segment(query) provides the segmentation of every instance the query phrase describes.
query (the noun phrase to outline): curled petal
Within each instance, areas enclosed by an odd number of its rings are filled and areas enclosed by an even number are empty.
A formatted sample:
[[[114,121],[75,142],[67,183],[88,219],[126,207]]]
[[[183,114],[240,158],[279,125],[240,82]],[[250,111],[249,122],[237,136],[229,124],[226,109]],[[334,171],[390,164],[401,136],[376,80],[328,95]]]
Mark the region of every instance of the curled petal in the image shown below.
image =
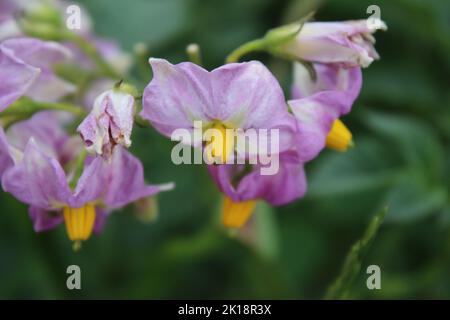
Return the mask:
[[[29,215],[33,223],[34,231],[39,232],[46,231],[51,229],[63,222],[63,218],[60,212],[47,211],[47,210],[34,206],[29,207]]]
[[[219,189],[235,202],[259,199],[263,199],[273,205],[282,205],[290,202],[302,197],[306,191],[307,184],[303,166],[294,150],[280,154],[279,171],[273,175],[261,175],[260,166],[254,166],[250,172],[244,175],[235,187],[232,182],[242,169],[235,165],[209,165],[208,169]]]
[[[71,55],[70,51],[64,46],[56,42],[50,41],[44,41],[37,39],[20,37],[22,38],[14,38],[3,41],[2,46],[13,51],[15,56],[22,61],[35,67],[39,68],[44,71],[51,71],[52,65],[59,62],[69,59]]]
[[[75,207],[80,206],[88,202],[97,201],[101,201],[110,209],[122,207],[141,198],[153,195],[161,191],[170,190],[174,186],[170,184],[164,185],[149,185],[145,184],[143,167],[140,161],[124,149],[118,148],[113,154],[110,161],[106,161],[99,157],[87,161],[83,173],[78,182],[75,192],[74,202],[70,205]]]
[[[0,111],[2,111],[17,99],[26,93],[26,92],[35,81],[40,73],[40,69],[26,63],[15,57],[13,51],[0,44]]]
[[[352,105],[358,95],[361,88],[362,80],[361,70],[357,67],[349,69],[345,69],[335,65],[324,65],[316,64],[314,65],[317,75],[317,80],[313,81],[306,70],[302,65],[298,64],[295,67],[295,81],[293,89],[293,96],[298,99],[287,102],[298,121],[297,148],[300,157],[303,162],[309,161],[313,158],[324,148],[326,139],[334,121],[351,110]]]
[[[42,151],[60,161],[64,164],[69,160],[73,158],[76,153],[79,149],[72,141],[64,130],[60,120],[58,112],[48,111],[37,113],[27,120],[19,122],[10,127],[7,134],[9,144],[20,150],[24,150],[30,138],[32,137]],[[71,150],[67,150],[66,147],[69,143],[71,147]]]
[[[74,92],[75,87],[69,83],[57,77],[52,70],[52,65],[59,62],[69,59],[71,56],[69,49],[58,43],[49,41],[42,41],[38,39],[20,37],[22,38],[13,38],[3,41],[0,46],[1,50],[0,61],[1,68],[0,75],[7,80],[5,83],[0,84],[0,108],[4,108],[13,101],[22,95],[27,95],[34,99],[41,101],[55,101],[68,94]],[[9,58],[15,59],[15,64],[4,57],[9,53]]]
[[[56,159],[49,157],[39,148],[34,139],[30,139],[25,149],[22,160],[16,165],[5,172],[2,178],[2,184],[4,191],[9,192],[22,202],[47,210],[53,210],[60,207],[69,201],[71,194],[64,171],[59,163]]]

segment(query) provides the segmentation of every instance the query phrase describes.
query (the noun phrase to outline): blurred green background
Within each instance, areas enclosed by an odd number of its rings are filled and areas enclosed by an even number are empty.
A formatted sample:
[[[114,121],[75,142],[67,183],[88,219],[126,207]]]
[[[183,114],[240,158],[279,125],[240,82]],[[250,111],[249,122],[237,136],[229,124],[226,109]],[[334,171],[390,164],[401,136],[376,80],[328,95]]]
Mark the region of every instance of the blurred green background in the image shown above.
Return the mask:
[[[395,298],[450,298],[450,81],[450,3],[446,0],[325,1],[303,0],[98,0],[81,2],[90,10],[98,35],[118,40],[130,52],[137,41],[147,44],[153,56],[166,58],[173,62],[186,61],[185,46],[194,41],[201,46],[205,66],[210,69],[219,66],[229,52],[241,44],[264,34],[268,29],[297,19],[316,8],[316,20],[346,20],[367,18],[366,8],[372,4],[380,5],[382,18],[390,30],[376,33],[377,49],[382,58],[363,71],[364,79],[362,92],[351,114],[344,119],[354,134],[356,147],[344,154],[327,150],[307,166],[309,189],[306,198],[279,208],[259,207],[250,225],[241,235],[230,236],[219,224],[220,195],[202,165],[174,166],[170,160],[172,143],[152,130],[136,128],[132,150],[145,164],[146,178],[152,182],[175,181],[177,188],[159,196],[159,219],[151,225],[140,222],[129,208],[113,213],[100,237],[95,235],[75,254],[62,226],[50,232],[35,235],[24,206],[7,194],[0,194],[0,298],[219,298],[290,299],[323,298],[327,288],[339,273],[346,254],[354,242],[361,237],[372,216],[384,206],[389,205],[388,215],[362,265],[362,269],[348,294],[348,298],[388,299]],[[245,57],[263,60],[279,78],[287,93],[291,76],[290,64],[262,54]],[[80,265],[82,272],[82,290],[66,290],[66,267],[72,264]],[[366,289],[366,267],[372,263],[381,267],[382,290]]]

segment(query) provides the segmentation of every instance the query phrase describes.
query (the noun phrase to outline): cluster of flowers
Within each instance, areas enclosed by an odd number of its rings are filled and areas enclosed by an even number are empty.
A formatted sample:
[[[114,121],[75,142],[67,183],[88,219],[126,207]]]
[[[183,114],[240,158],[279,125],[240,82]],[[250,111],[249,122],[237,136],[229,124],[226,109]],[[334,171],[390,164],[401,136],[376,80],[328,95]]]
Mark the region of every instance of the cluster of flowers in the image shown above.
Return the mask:
[[[306,190],[304,164],[316,157],[325,146],[344,151],[352,144],[352,134],[338,118],[350,111],[362,85],[361,68],[369,66],[378,56],[373,46],[375,41],[365,20],[334,23],[305,22],[272,30],[263,38],[242,47],[229,56],[226,64],[210,72],[189,61],[174,65],[163,59],[150,58],[153,77],[141,96],[132,86],[119,81],[127,71],[129,59],[112,43],[96,37],[90,30],[88,17],[83,17],[83,28],[75,32],[66,30],[63,19],[64,4],[59,2],[0,0],[0,169],[2,189],[30,206],[29,213],[36,231],[49,230],[64,221],[69,238],[77,244],[89,238],[93,231],[100,230],[105,219],[112,210],[172,188],[173,184],[149,185],[144,182],[142,163],[127,150],[130,144],[134,121],[147,121],[158,131],[169,138],[177,128],[193,130],[195,121],[202,121],[204,126],[221,130],[278,129],[280,133],[279,159],[281,164],[277,174],[269,176],[260,175],[259,165],[223,164],[207,165],[214,181],[225,196],[223,208],[223,224],[228,227],[242,227],[253,211],[257,200],[264,200],[273,205],[282,205],[302,197]],[[301,62],[295,62],[291,100],[287,101],[277,80],[263,63],[256,61],[237,63],[239,55],[252,50],[265,50],[282,57]],[[192,141],[193,146],[201,148],[210,143],[223,160],[233,152],[235,143],[224,138],[219,142]]]

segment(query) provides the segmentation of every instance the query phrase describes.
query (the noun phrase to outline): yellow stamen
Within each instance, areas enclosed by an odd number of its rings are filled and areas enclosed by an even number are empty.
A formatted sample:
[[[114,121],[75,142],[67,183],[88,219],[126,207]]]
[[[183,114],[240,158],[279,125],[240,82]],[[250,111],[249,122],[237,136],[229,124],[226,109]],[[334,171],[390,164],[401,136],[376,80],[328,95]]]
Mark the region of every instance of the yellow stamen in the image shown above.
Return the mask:
[[[223,222],[224,226],[232,228],[239,228],[243,226],[247,221],[253,212],[256,204],[256,200],[251,200],[239,202],[233,202],[229,197],[225,197],[223,205]]]
[[[76,247],[79,247],[79,243],[88,239],[92,233],[94,225],[95,219],[95,206],[91,204],[88,204],[83,207],[79,208],[72,208],[68,206],[64,206],[63,213],[67,232],[69,239],[77,244]]]
[[[352,135],[350,131],[344,124],[340,119],[335,120],[331,129],[326,139],[326,147],[342,152],[347,151],[348,148],[353,146]]]
[[[220,163],[226,163],[227,160],[234,148],[234,137],[233,130],[228,128],[224,125],[219,122],[212,124],[211,129],[215,129],[218,131],[213,134],[209,143],[208,142],[208,147],[210,147],[210,153],[208,153],[209,160],[212,162],[217,159],[220,160]]]

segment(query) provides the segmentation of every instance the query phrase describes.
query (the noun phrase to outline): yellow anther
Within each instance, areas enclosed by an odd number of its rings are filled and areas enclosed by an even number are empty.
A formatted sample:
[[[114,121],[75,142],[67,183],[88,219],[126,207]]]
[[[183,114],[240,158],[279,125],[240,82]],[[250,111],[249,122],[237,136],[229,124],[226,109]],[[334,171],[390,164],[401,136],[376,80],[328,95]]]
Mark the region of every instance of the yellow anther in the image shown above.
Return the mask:
[[[224,226],[232,228],[239,228],[243,226],[247,221],[253,212],[255,208],[256,202],[255,200],[251,200],[239,202],[233,202],[229,197],[225,197],[223,205],[223,222]]]
[[[208,153],[209,160],[212,162],[216,162],[220,161],[221,164],[226,163],[228,158],[234,149],[235,142],[233,129],[228,128],[219,122],[212,124],[211,129],[215,129],[207,146],[210,148],[210,153]]]
[[[94,225],[96,213],[95,212],[95,206],[91,204],[88,204],[84,206],[79,208],[72,208],[68,206],[64,206],[63,212],[66,228],[67,233],[70,240],[77,242],[84,241],[88,239],[92,233]]]
[[[340,119],[335,120],[331,129],[326,139],[326,147],[342,152],[347,151],[348,148],[353,146],[352,135],[350,131],[344,124]]]

